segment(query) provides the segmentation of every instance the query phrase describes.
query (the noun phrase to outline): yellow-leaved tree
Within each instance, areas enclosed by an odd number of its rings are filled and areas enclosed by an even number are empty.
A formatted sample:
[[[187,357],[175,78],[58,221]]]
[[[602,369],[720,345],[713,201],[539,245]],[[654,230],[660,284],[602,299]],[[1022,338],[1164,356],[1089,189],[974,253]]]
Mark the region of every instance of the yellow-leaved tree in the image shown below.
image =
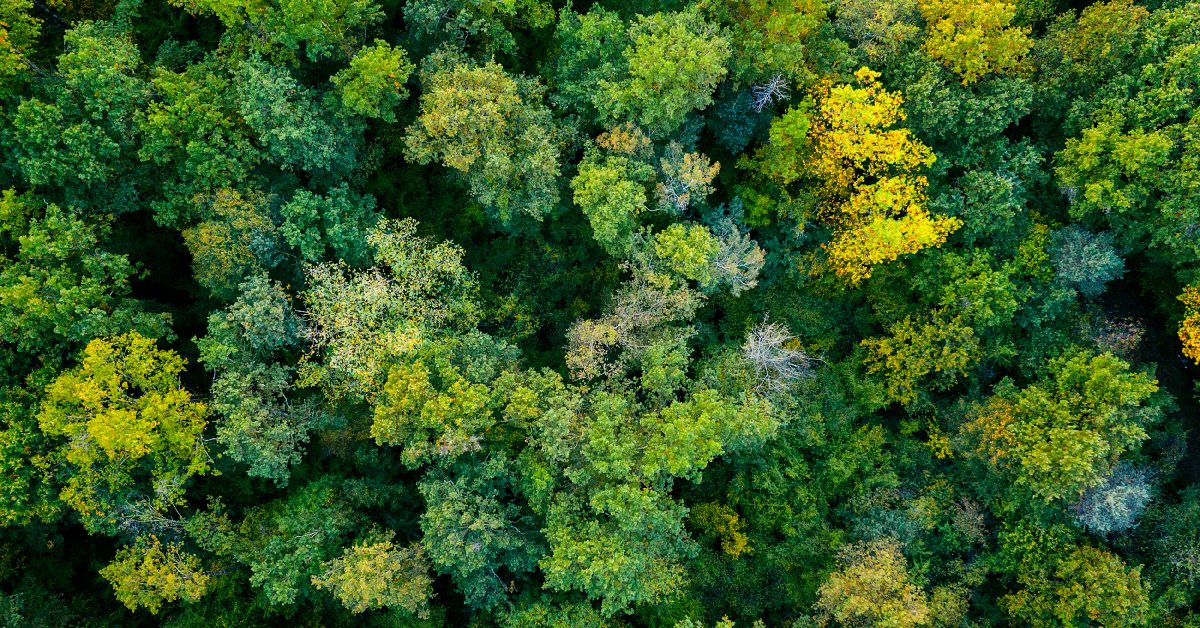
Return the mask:
[[[89,531],[106,531],[118,524],[119,509],[131,501],[144,501],[143,494],[157,510],[180,501],[185,480],[194,475],[209,472],[210,457],[202,439],[208,413],[207,405],[192,400],[190,393],[181,386],[179,376],[186,361],[174,352],[156,349],[155,340],[132,332],[119,336],[90,341],[79,366],[60,375],[46,390],[38,422],[46,434],[67,439],[47,463],[65,466],[71,474],[61,494],[62,500],[80,513]]]
[[[840,277],[856,283],[871,276],[873,266],[940,244],[963,223],[956,218],[931,216],[926,207],[926,178],[917,173],[935,162],[935,154],[906,129],[888,128],[905,119],[902,95],[884,90],[878,80],[880,74],[864,67],[855,73],[857,85],[834,85],[826,83],[817,89],[815,105],[810,112],[795,107],[772,124],[771,144],[760,150],[749,164],[783,187],[798,181],[807,182],[806,191],[815,198],[817,218],[835,228],[831,241],[823,245],[831,269]]]
[[[180,550],[179,545],[168,543],[165,547],[157,537],[140,537],[133,546],[118,551],[113,562],[100,570],[100,575],[113,584],[115,596],[132,611],[143,606],[156,615],[164,602],[172,602],[181,598],[194,602],[204,594],[211,575],[202,570],[199,558]]]
[[[922,0],[919,4],[921,12],[928,24],[928,35],[924,45],[925,52],[962,77],[964,85],[972,84],[990,72],[1003,73],[1018,68],[1033,44],[1029,27],[1012,27],[1017,12],[1017,5],[1001,1],[946,0]]]
[[[888,128],[905,118],[901,94],[884,90],[878,81],[880,74],[864,67],[855,73],[858,86],[842,85],[831,87],[819,99],[809,132],[814,149],[808,168],[818,182],[817,193],[821,203],[821,217],[835,226],[834,238],[824,246],[833,269],[838,275],[856,283],[870,276],[873,265],[897,259],[901,255],[940,245],[962,222],[956,218],[931,216],[925,206],[927,181],[918,171],[933,164],[936,158],[931,149],[912,136],[909,130]]]
[[[1185,316],[1180,325],[1178,335],[1183,345],[1182,353],[1186,356],[1200,364],[1200,290],[1193,286],[1188,286],[1178,298],[1186,307]]]

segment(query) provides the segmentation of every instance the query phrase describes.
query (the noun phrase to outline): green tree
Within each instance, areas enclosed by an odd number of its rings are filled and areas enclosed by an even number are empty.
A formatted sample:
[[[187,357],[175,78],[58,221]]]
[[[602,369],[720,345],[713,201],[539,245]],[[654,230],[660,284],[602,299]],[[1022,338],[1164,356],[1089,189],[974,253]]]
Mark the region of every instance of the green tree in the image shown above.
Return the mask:
[[[7,158],[29,184],[61,186],[72,192],[82,205],[103,205],[107,202],[113,203],[111,211],[127,211],[130,188],[136,179],[131,177],[138,140],[137,114],[150,97],[150,88],[138,71],[141,61],[139,52],[131,37],[120,26],[103,22],[84,22],[65,33],[65,51],[58,59],[56,71],[51,80],[43,81],[32,97],[20,101],[12,112],[5,135],[10,135]],[[108,192],[99,195],[89,194],[88,190]]]
[[[398,47],[394,48],[382,40],[375,40],[374,45],[360,49],[351,60],[348,67],[337,72],[330,80],[336,85],[343,104],[347,109],[359,115],[381,119],[387,122],[395,122],[394,109],[409,95],[404,85],[414,67],[408,59],[405,51]]]
[[[332,188],[327,196],[318,195],[305,190],[298,190],[291,200],[280,209],[283,220],[281,231],[284,238],[289,244],[300,249],[301,256],[307,261],[318,262],[325,258],[327,250],[333,250],[334,257],[356,267],[367,266],[370,261],[367,234],[379,220],[375,199],[369,195],[360,195],[350,190],[347,184],[343,183],[338,187]]]
[[[421,164],[438,161],[456,170],[467,184],[472,194],[484,207],[489,217],[501,228],[519,228],[521,218],[539,220],[551,213],[559,198],[560,138],[562,131],[541,99],[545,90],[534,78],[510,75],[495,61],[477,64],[440,53],[426,61],[422,74],[421,114],[405,135],[406,156]]]
[[[364,29],[384,20],[383,10],[370,0],[332,0],[316,3],[271,2],[267,0],[172,0],[172,4],[194,13],[215,15],[236,36],[248,39],[259,53],[270,54],[273,46],[278,46],[293,54],[303,48],[306,57],[312,61],[319,61],[334,56],[349,58],[362,42],[358,38]]]
[[[500,574],[506,573],[519,578],[534,570],[544,546],[537,542],[536,531],[521,519],[521,508],[512,498],[511,482],[515,474],[511,463],[500,453],[479,462],[458,465],[448,473],[435,467],[418,486],[428,506],[421,518],[424,541],[430,558],[440,572],[452,574],[458,589],[471,607],[488,609],[503,601],[506,585]]]
[[[594,108],[601,121],[614,122],[628,120],[644,127],[653,135],[665,135],[679,127],[688,113],[711,105],[714,89],[727,72],[726,64],[733,52],[729,42],[695,10],[640,16],[631,24],[625,26],[616,15],[597,8],[582,16],[567,12],[561,17],[558,32],[564,50],[557,69],[562,99],[586,110]]]
[[[181,226],[191,223],[195,215],[194,196],[215,194],[218,190],[234,188],[246,181],[255,167],[267,156],[256,142],[254,132],[241,117],[236,75],[220,55],[210,54],[200,62],[188,64],[182,71],[160,65],[153,68],[150,77],[150,86],[158,97],[149,103],[138,121],[143,139],[138,153],[141,160],[159,167],[158,198],[153,201],[157,221],[164,225]]]
[[[331,93],[324,94],[325,98],[319,98],[318,93],[303,86],[285,68],[268,64],[255,57],[242,64],[237,85],[241,116],[257,135],[258,142],[267,150],[278,166],[287,169],[296,168],[315,173],[329,173],[335,176],[345,176],[358,164],[364,126],[357,118],[340,116],[338,109],[326,100],[333,97]]]
[[[432,47],[438,42],[457,48],[479,47],[485,55],[501,52],[512,54],[517,51],[517,41],[510,28],[539,29],[554,21],[554,8],[547,2],[540,0],[519,0],[498,2],[494,0],[416,0],[404,6],[404,19],[413,26],[411,35],[419,38]]]
[[[41,21],[29,14],[34,5],[32,0],[16,0],[5,5],[0,11],[0,62],[0,85],[5,85],[15,77],[26,77],[33,68],[28,58],[41,29]]]
[[[1108,628],[1149,625],[1150,603],[1148,592],[1140,577],[1141,567],[1129,569],[1118,556],[1098,548],[1082,546],[1055,560],[1050,568],[1027,571],[1018,577],[1024,589],[1002,598],[1003,607],[1010,615],[1035,628],[1051,628],[1099,625]]]
[[[153,337],[167,336],[170,315],[147,312],[142,302],[129,298],[131,278],[136,277],[137,269],[126,257],[104,250],[98,242],[110,230],[106,220],[90,225],[78,213],[62,211],[57,205],[37,206],[31,194],[17,195],[10,189],[0,195],[0,338],[0,344],[56,362],[61,362],[92,338],[119,334],[131,330]]]
[[[293,370],[276,360],[279,353],[298,348],[302,341],[300,323],[282,286],[263,275],[255,275],[240,285],[241,295],[230,307],[209,316],[207,336],[196,341],[202,353],[200,358],[215,375],[212,387],[212,408],[219,416],[215,439],[225,446],[230,457],[249,466],[248,475],[273,479],[279,487],[288,484],[291,467],[300,463],[311,430],[329,423],[329,419],[313,399],[300,399],[292,389]]]
[[[1010,478],[1014,484],[1046,502],[1057,499],[1078,497],[1085,489],[1100,484],[1121,454],[1148,438],[1146,429],[1161,417],[1160,401],[1152,396],[1159,390],[1156,380],[1144,373],[1130,371],[1130,365],[1110,354],[1094,355],[1078,353],[1051,360],[1046,370],[1053,375],[1020,391],[1009,382],[1001,384],[996,393],[965,428],[964,436],[975,454],[988,461],[994,471]]]

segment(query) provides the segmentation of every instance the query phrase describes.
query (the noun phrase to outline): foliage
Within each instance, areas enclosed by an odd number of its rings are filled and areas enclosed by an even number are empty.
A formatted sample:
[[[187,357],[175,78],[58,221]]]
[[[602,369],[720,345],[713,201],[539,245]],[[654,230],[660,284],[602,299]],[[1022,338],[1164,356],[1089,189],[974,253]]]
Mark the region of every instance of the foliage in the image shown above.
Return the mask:
[[[7,0],[0,13],[0,624],[17,626],[499,628],[1187,626],[1200,599],[1200,475],[1187,454],[1200,349],[1199,138],[1200,1],[922,0],[404,0]]]
[[[171,0],[173,4],[193,13],[213,14],[232,31],[250,39],[255,49],[261,52],[269,52],[272,46],[278,46],[294,52],[303,48],[308,59],[314,61],[329,57],[337,53],[347,56],[356,48],[357,33],[383,19],[384,15],[379,6],[367,0],[331,0],[324,2],[302,2],[274,3],[257,0]]]
[[[1124,274],[1124,262],[1113,248],[1111,234],[1092,234],[1074,225],[1056,235],[1052,257],[1058,281],[1075,288],[1083,295],[1094,298],[1103,292],[1106,283],[1119,278]]]
[[[975,82],[989,73],[1005,73],[1017,69],[1032,45],[1029,35],[1030,29],[1011,26],[1017,11],[1016,5],[1005,1],[972,3],[955,0],[921,0],[920,7],[923,16],[929,24],[929,34],[923,46],[927,53],[963,77],[963,85]]]
[[[1150,602],[1147,592],[1140,578],[1140,568],[1127,568],[1119,557],[1097,548],[1083,546],[1058,559],[1052,569],[1023,575],[1020,579],[1026,588],[1005,598],[1003,604],[1008,613],[1037,628],[1080,625],[1079,622],[1095,622],[1104,626],[1135,626],[1147,624]]]
[[[406,156],[420,163],[439,161],[461,173],[475,198],[484,205],[490,217],[502,227],[509,228],[522,214],[540,221],[557,202],[560,150],[558,138],[560,129],[542,102],[543,88],[536,79],[510,75],[495,61],[479,65],[445,55],[434,58],[422,72],[421,114],[405,136]]]
[[[385,536],[374,543],[358,543],[346,549],[342,556],[326,564],[326,572],[321,577],[313,576],[312,583],[315,587],[330,590],[353,614],[380,607],[400,607],[425,619],[429,614],[427,603],[432,594],[427,564],[420,545],[414,545],[406,549],[399,549]]]
[[[309,290],[302,295],[306,308],[307,336],[311,349],[299,366],[302,385],[321,385],[334,400],[347,395],[368,400],[378,394],[384,382],[387,361],[410,351],[441,324],[469,321],[474,311],[469,299],[473,281],[461,262],[462,250],[451,243],[436,243],[416,235],[416,222],[408,220],[399,222],[383,221],[367,236],[379,265],[363,271],[349,271],[343,262],[314,265],[307,267]],[[323,364],[314,360],[323,353]]]
[[[222,190],[210,197],[199,197],[195,201],[205,208],[202,213],[210,217],[206,221],[183,231],[183,237],[193,257],[196,277],[199,283],[221,297],[230,297],[243,279],[250,275],[262,273],[273,265],[279,235],[277,227],[266,213],[267,200],[260,194],[243,195],[234,190]]]
[[[98,246],[101,237],[107,233],[108,224],[89,224],[78,214],[64,211],[54,204],[38,208],[29,194],[19,195],[8,189],[0,199],[0,240],[8,245],[0,256],[0,333],[4,343],[22,351],[44,355],[56,361],[77,350],[90,339],[135,330],[152,337],[168,335],[169,315],[148,313],[142,303],[129,297],[131,279],[136,277],[137,268],[125,256],[106,251]]]
[[[612,122],[627,120],[647,129],[654,136],[666,135],[680,126],[689,112],[709,106],[717,84],[728,71],[726,64],[732,52],[730,44],[697,10],[639,16],[627,25],[615,14],[596,8],[581,16],[567,11],[560,19],[558,34],[564,49],[558,68],[559,81],[563,84],[563,100],[587,111],[595,111],[599,121]]]
[[[906,571],[907,562],[894,542],[883,541],[872,544],[853,545],[842,549],[839,554],[841,569],[831,574],[829,579],[819,590],[819,599],[816,607],[822,614],[822,621],[833,619],[843,625],[884,626],[901,628],[926,624],[929,616],[928,600],[924,592],[912,583]]]
[[[697,505],[691,509],[688,519],[690,523],[720,540],[722,549],[725,553],[735,558],[742,554],[752,551],[748,537],[739,530],[745,526],[745,521],[740,519],[736,511],[722,504],[714,503],[707,503]]]
[[[279,210],[284,222],[280,229],[285,240],[291,245],[300,249],[301,256],[307,261],[318,262],[325,258],[327,249],[332,249],[335,258],[340,259],[353,266],[366,266],[369,262],[369,247],[367,243],[367,234],[379,219],[374,198],[370,195],[362,196],[352,192],[344,182],[338,187],[331,189],[328,196],[317,195],[305,190],[298,190],[294,197]]]
[[[46,397],[38,417],[40,428],[49,435],[67,439],[55,454],[72,469],[61,497],[69,505],[80,513],[90,529],[97,530],[112,525],[119,513],[113,512],[144,474],[152,476],[153,507],[162,508],[181,502],[185,480],[194,475],[208,473],[210,461],[202,436],[209,410],[205,404],[193,400],[178,382],[185,361],[172,351],[157,350],[155,341],[131,332],[109,339],[95,339],[86,346],[81,365],[60,375],[46,390]]]
[[[388,122],[395,122],[394,108],[407,98],[408,93],[404,85],[414,67],[402,48],[393,48],[384,41],[376,40],[373,46],[363,48],[354,55],[348,67],[336,73],[331,80],[338,88],[343,105],[348,109],[363,116],[380,118]]]
[[[1187,286],[1177,299],[1185,304],[1185,316],[1179,327],[1178,336],[1183,344],[1183,354],[1189,358],[1200,363],[1200,291],[1194,286]]]
[[[1084,352],[1052,360],[1048,366],[1054,378],[1043,380],[1019,391],[1004,383],[968,426],[967,431],[977,443],[975,453],[987,460],[998,471],[1011,475],[1015,484],[1048,502],[1055,499],[1079,497],[1086,489],[1102,484],[1112,464],[1123,453],[1148,437],[1146,428],[1157,420],[1161,412],[1154,404],[1142,406],[1158,389],[1157,382],[1146,374],[1131,372],[1128,364],[1110,354],[1090,356]]]
[[[157,614],[165,602],[171,602],[181,598],[192,602],[204,594],[210,576],[200,570],[200,560],[195,556],[182,552],[178,546],[169,544],[165,548],[157,537],[141,539],[132,547],[119,550],[113,562],[100,570],[100,575],[111,582],[118,599],[133,611],[143,606],[152,613]]]
[[[1133,527],[1137,518],[1151,500],[1151,492],[1146,471],[1125,463],[1118,463],[1101,483],[1085,491],[1074,508],[1077,521],[1086,528],[1098,533],[1119,532]]]

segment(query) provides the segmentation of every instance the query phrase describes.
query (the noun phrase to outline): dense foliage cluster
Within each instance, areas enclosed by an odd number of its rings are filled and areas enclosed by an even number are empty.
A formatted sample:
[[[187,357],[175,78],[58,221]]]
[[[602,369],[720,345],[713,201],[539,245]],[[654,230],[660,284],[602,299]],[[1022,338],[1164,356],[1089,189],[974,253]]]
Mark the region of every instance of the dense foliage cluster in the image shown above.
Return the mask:
[[[28,0],[0,0],[0,623],[11,628],[121,627],[614,628],[1200,628],[1200,414],[1193,372],[1200,360],[1200,9],[1196,0]]]

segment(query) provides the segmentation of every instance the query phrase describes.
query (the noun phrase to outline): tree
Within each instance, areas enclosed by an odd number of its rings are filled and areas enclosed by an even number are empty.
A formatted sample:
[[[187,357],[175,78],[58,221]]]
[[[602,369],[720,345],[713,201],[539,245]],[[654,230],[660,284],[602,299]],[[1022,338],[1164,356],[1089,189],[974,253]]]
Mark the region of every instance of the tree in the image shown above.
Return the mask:
[[[876,0],[841,0],[837,5],[835,24],[839,31],[847,35],[857,43],[857,48],[863,52],[870,61],[877,63],[886,62],[920,34],[920,12],[917,0],[894,0],[883,2]]]
[[[577,590],[602,601],[601,612],[609,616],[633,604],[658,603],[673,596],[685,578],[682,561],[696,550],[683,529],[684,508],[668,494],[676,478],[695,479],[716,456],[758,446],[778,429],[778,418],[769,404],[744,390],[728,394],[696,383],[688,377],[689,352],[685,342],[692,332],[681,324],[692,318],[700,295],[681,285],[668,274],[643,265],[617,295],[601,319],[579,322],[569,333],[568,364],[576,378],[593,379],[592,388],[543,394],[531,413],[536,440],[521,458],[534,485],[525,490],[536,510],[546,518],[545,534],[551,549],[539,563],[548,586],[560,590]]]
[[[143,302],[129,298],[131,278],[136,277],[137,269],[125,256],[106,251],[100,247],[100,238],[108,233],[109,225],[105,220],[90,225],[78,213],[63,211],[56,205],[36,205],[31,194],[18,195],[7,189],[0,197],[0,338],[0,344],[59,363],[92,338],[119,334],[132,330],[151,337],[168,336],[170,315],[147,312]]]
[[[929,33],[924,45],[926,53],[941,62],[963,78],[964,85],[976,82],[986,74],[1008,72],[1017,68],[1034,43],[1029,36],[1030,28],[1011,27],[1017,11],[1016,5],[1002,0],[994,2],[970,3],[957,0],[921,0],[919,4],[923,16],[929,25]]]
[[[1116,245],[1125,250],[1143,250],[1165,268],[1180,269],[1200,258],[1200,250],[1191,236],[1199,219],[1189,182],[1194,175],[1194,163],[1182,156],[1191,153],[1194,141],[1188,128],[1190,117],[1181,113],[1194,105],[1194,93],[1180,91],[1178,80],[1193,71],[1192,42],[1200,41],[1200,33],[1194,32],[1197,7],[1190,6],[1156,13],[1136,54],[1148,60],[1137,73],[1140,78],[1126,91],[1081,110],[1069,123],[1070,133],[1065,146],[1055,157],[1056,175],[1067,196],[1071,218],[1097,228],[1107,228],[1116,238]],[[1119,10],[1116,16],[1107,16],[1106,21],[1126,19]]]
[[[747,524],[733,509],[725,505],[717,503],[704,503],[691,508],[688,517],[689,523],[720,540],[722,549],[727,554],[735,558],[742,554],[751,552],[752,548],[748,537],[740,531]]]
[[[143,140],[137,154],[142,161],[160,167],[159,197],[152,202],[159,224],[177,226],[190,224],[195,216],[194,196],[216,194],[218,190],[235,188],[244,182],[255,167],[267,156],[255,140],[254,132],[241,117],[236,75],[221,56],[213,54],[196,63],[190,63],[181,71],[161,65],[154,66],[150,76],[150,86],[158,97],[149,103],[139,121]]]
[[[1124,262],[1113,248],[1112,235],[1106,233],[1094,234],[1077,226],[1071,226],[1054,235],[1052,258],[1058,281],[1074,288],[1085,296],[1095,298],[1103,292],[1107,283],[1124,275]]]
[[[1110,354],[1094,355],[1077,353],[1050,361],[1047,371],[1054,376],[1017,391],[1010,383],[1002,385],[965,430],[969,442],[976,443],[974,454],[988,461],[995,471],[1010,478],[1014,485],[1047,502],[1058,499],[1078,497],[1087,489],[1101,484],[1120,455],[1147,438],[1146,428],[1162,415],[1152,395],[1158,390],[1157,381],[1144,373],[1131,372],[1128,364]]]
[[[389,361],[415,349],[442,324],[466,324],[474,317],[474,307],[469,298],[474,281],[462,263],[462,249],[451,243],[435,243],[430,239],[416,236],[416,222],[411,219],[399,222],[383,221],[367,235],[379,266],[361,271],[349,271],[343,263],[326,263],[307,267],[309,288],[303,295],[310,348],[299,368],[301,385],[322,387],[331,398],[375,399],[384,386]],[[318,363],[315,358],[323,354],[324,362]]]
[[[230,457],[249,466],[248,475],[272,479],[280,486],[286,486],[290,476],[289,467],[299,464],[311,431],[329,423],[329,419],[312,399],[299,400],[292,389],[293,369],[277,361],[279,352],[297,349],[302,342],[301,325],[282,286],[263,275],[255,275],[240,285],[241,295],[229,308],[209,315],[207,336],[196,340],[201,352],[200,358],[214,374],[212,407],[219,416],[216,438],[226,449]]]
[[[1200,290],[1193,286],[1187,286],[1177,299],[1185,304],[1185,317],[1180,324],[1178,335],[1183,345],[1183,355],[1195,361],[1200,363]]]
[[[84,22],[66,32],[64,38],[66,51],[58,57],[56,72],[50,80],[41,82],[31,98],[22,98],[10,114],[6,157],[29,184],[61,186],[83,205],[111,205],[109,211],[113,213],[128,211],[137,142],[137,114],[151,96],[149,86],[137,71],[141,61],[139,52],[131,37],[118,25],[101,22]],[[104,194],[88,194],[104,190]]]
[[[200,558],[182,551],[178,545],[168,544],[165,548],[157,536],[147,539],[140,537],[135,545],[119,550],[111,563],[100,570],[100,575],[111,582],[117,598],[131,610],[144,607],[153,614],[157,614],[165,602],[173,602],[181,598],[192,603],[204,595],[210,576],[200,569]]]
[[[1009,614],[1035,628],[1052,628],[1091,625],[1120,628],[1147,625],[1150,609],[1149,595],[1140,578],[1140,568],[1129,569],[1118,556],[1097,548],[1082,546],[1057,559],[1049,569],[1025,572],[1018,578],[1026,588],[1002,598],[1002,605]]]
[[[779,138],[779,145],[761,149],[753,159],[740,162],[744,167],[753,167],[784,187],[799,179],[812,181],[807,190],[820,204],[815,216],[835,228],[831,241],[822,246],[834,273],[854,283],[870,277],[872,266],[940,244],[963,223],[956,218],[931,216],[925,206],[927,180],[914,172],[935,162],[933,152],[905,129],[884,130],[904,117],[901,95],[885,91],[877,81],[879,74],[864,67],[855,74],[859,87],[823,85],[818,92],[815,111],[810,115],[803,109],[793,109],[772,124],[772,139]],[[807,132],[806,141],[800,141],[800,134]]]
[[[695,10],[678,13],[657,13],[651,16],[640,16],[629,27],[628,36],[633,45],[622,52],[629,74],[618,82],[603,81],[597,86],[596,107],[609,117],[628,117],[655,133],[668,133],[679,126],[688,112],[707,107],[712,101],[712,94],[717,84],[727,72],[725,65],[731,54],[731,48],[727,40],[716,33]]]
[[[754,370],[756,377],[756,389],[762,392],[777,392],[785,390],[802,379],[813,376],[812,365],[819,360],[808,355],[797,345],[796,338],[788,333],[786,328],[777,323],[770,323],[765,319],[747,332],[742,351],[745,359]]]
[[[394,533],[389,532],[359,541],[344,551],[342,556],[325,564],[325,574],[310,577],[314,587],[331,591],[352,614],[383,607],[399,607],[424,619],[429,617],[428,601],[433,595],[427,562],[421,544],[414,544],[405,549],[397,548],[390,540]]]
[[[828,581],[819,588],[816,608],[821,611],[820,620],[823,626],[831,619],[844,626],[904,628],[925,625],[930,617],[926,593],[912,583],[906,569],[907,562],[896,543],[890,540],[846,546],[839,553],[840,569],[831,574]]]
[[[291,200],[279,210],[284,220],[280,230],[288,244],[299,248],[302,257],[309,262],[318,262],[325,258],[327,250],[332,250],[335,257],[352,266],[359,267],[368,265],[370,261],[367,233],[375,226],[379,219],[374,197],[370,195],[360,195],[350,190],[346,182],[332,189],[327,196],[318,195],[305,190],[298,190]]]
[[[339,115],[338,109],[321,100],[316,92],[303,86],[284,68],[266,63],[255,57],[242,64],[237,85],[241,116],[257,135],[257,140],[266,149],[280,167],[287,169],[296,168],[315,173],[329,173],[336,177],[347,175],[358,163],[364,125],[356,118]]]
[[[5,5],[0,11],[0,68],[0,85],[6,84],[14,77],[24,77],[32,68],[28,55],[40,33],[41,21],[28,14],[33,7],[33,0],[16,0]]]
[[[910,316],[896,323],[889,329],[891,337],[866,339],[861,342],[868,350],[866,361],[868,373],[883,373],[886,378],[887,394],[891,400],[906,404],[914,404],[919,400],[922,389],[921,379],[934,374],[932,389],[943,390],[949,389],[978,357],[979,339],[960,315],[949,318],[944,311],[934,311],[925,323]]]
[[[452,575],[459,590],[472,608],[488,609],[503,601],[506,585],[500,573],[512,574],[508,578],[521,577],[535,569],[543,546],[536,541],[536,532],[528,527],[529,521],[522,521],[520,506],[512,500],[510,485],[513,477],[512,463],[501,454],[495,454],[477,463],[460,464],[451,470],[432,469],[418,486],[428,505],[420,520],[430,558],[440,571]]]
[[[394,549],[360,510],[395,507],[396,488],[376,481],[338,478],[325,474],[283,497],[247,508],[241,521],[235,524],[219,502],[186,522],[187,531],[201,548],[250,568],[250,584],[261,589],[265,601],[272,605],[289,605],[311,600],[318,588],[331,590],[348,609],[355,613],[381,604],[396,605],[420,614],[429,589],[419,551]],[[357,531],[357,546],[342,548]]]
[[[380,7],[369,0],[333,0],[317,3],[276,3],[265,0],[172,0],[172,4],[193,13],[215,15],[236,37],[248,39],[256,51],[265,54],[273,53],[272,46],[279,46],[293,54],[303,47],[306,58],[315,62],[337,55],[349,58],[361,42],[356,38],[362,30],[381,21],[385,17]]]
[[[652,136],[668,135],[682,124],[686,115],[711,104],[714,90],[727,71],[726,64],[732,52],[729,42],[694,9],[677,13],[659,13],[649,16],[639,15],[632,24],[624,24],[617,15],[596,7],[583,16],[564,11],[557,32],[563,48],[557,68],[560,91],[556,98],[588,113],[596,112],[598,122],[612,124],[625,120],[647,129]]]
[[[110,529],[116,520],[115,508],[133,491],[146,489],[136,485],[149,476],[153,506],[161,509],[180,502],[185,482],[192,476],[209,473],[210,458],[202,437],[209,410],[205,404],[194,401],[178,381],[185,362],[175,352],[156,349],[154,340],[132,332],[109,339],[95,339],[87,345],[80,365],[63,373],[48,386],[38,419],[41,429],[48,435],[66,438],[56,454],[71,469],[61,499],[81,514],[90,532]]]
[[[554,9],[550,4],[539,0],[522,0],[511,2],[497,2],[485,0],[417,0],[404,5],[404,19],[413,26],[410,36],[423,41],[431,49],[439,42],[461,50],[477,44],[485,54],[514,53],[517,49],[517,42],[509,28],[539,29],[554,21]]]
[[[249,275],[260,274],[276,264],[279,230],[267,214],[268,199],[259,193],[242,194],[234,190],[227,189],[195,200],[208,220],[183,231],[183,237],[193,257],[196,279],[220,298],[231,298],[241,281]]]
[[[1122,462],[1117,464],[1100,483],[1084,491],[1079,500],[1073,507],[1077,521],[1085,527],[1097,533],[1104,534],[1126,530],[1134,526],[1136,520],[1151,500],[1151,488],[1147,471],[1130,464]]]
[[[542,101],[544,89],[536,79],[510,75],[494,61],[479,65],[441,53],[428,60],[422,74],[421,114],[405,135],[406,156],[421,164],[439,161],[459,172],[475,197],[486,209],[490,218],[502,228],[519,227],[518,216],[540,220],[551,212],[558,200],[558,186],[561,131]]]
[[[719,22],[730,25],[728,38],[732,48],[730,63],[731,77],[740,85],[753,84],[757,87],[777,82],[806,82],[810,75],[806,57],[807,48],[814,43],[820,24],[826,17],[826,6],[817,2],[780,2],[776,0],[727,0],[713,5],[712,11]]]
[[[361,48],[353,57],[348,67],[337,72],[330,80],[336,85],[343,104],[347,109],[359,115],[381,119],[387,122],[395,122],[394,109],[409,95],[404,85],[414,67],[401,47],[394,48],[385,42],[377,39],[373,46]]]

